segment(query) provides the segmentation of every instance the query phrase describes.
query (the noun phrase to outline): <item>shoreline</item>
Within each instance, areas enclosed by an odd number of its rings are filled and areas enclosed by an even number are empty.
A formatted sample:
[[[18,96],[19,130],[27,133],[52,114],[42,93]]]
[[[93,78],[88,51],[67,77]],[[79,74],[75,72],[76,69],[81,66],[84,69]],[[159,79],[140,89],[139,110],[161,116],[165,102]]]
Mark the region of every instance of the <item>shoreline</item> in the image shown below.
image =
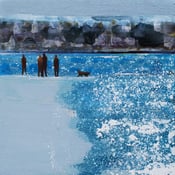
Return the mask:
[[[73,111],[65,107],[60,98],[57,98],[58,93],[64,93],[71,88],[71,81],[67,82],[67,80],[61,79],[62,80],[46,78],[44,82],[43,79],[31,79],[28,77],[17,76],[12,76],[7,78],[5,77],[0,79],[1,86],[0,89],[0,95],[3,100],[0,100],[1,110],[2,115],[0,121],[0,135],[1,139],[0,146],[0,155],[1,153],[0,162],[0,174],[8,173],[9,174],[27,175],[34,174],[69,174],[74,171],[76,175],[77,169],[72,166],[79,163],[80,163],[88,150],[90,149],[91,145],[83,135],[75,128],[69,127],[76,116]],[[12,154],[15,160],[12,160]],[[65,84],[67,85],[65,89]]]
[[[106,52],[106,51],[91,52],[85,51],[86,52],[81,51],[83,52],[79,51],[80,52],[76,51],[77,52],[66,51],[62,52],[64,51],[34,51],[30,50],[32,51],[0,51],[0,54],[17,53],[22,53],[20,54],[27,53],[38,53],[42,54],[40,53],[55,54],[175,54],[175,50],[173,51],[146,51],[143,50],[139,51],[110,51]]]

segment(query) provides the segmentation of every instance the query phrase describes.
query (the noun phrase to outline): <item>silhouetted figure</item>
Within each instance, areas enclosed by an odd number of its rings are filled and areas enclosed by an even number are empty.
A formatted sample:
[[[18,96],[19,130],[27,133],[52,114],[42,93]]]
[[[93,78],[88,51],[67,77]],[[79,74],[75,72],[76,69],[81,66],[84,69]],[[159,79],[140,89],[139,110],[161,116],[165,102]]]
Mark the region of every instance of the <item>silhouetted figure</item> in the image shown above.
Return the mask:
[[[42,76],[44,76],[43,69],[43,57],[42,59],[41,55],[39,55],[38,60],[38,76],[44,77]]]
[[[55,55],[54,60],[54,65],[53,63],[54,67],[54,73],[55,77],[58,77],[59,75],[59,60],[57,56],[58,55]]]
[[[48,77],[47,76],[47,57],[45,53],[44,53],[42,58],[43,60],[43,70],[44,76]]]
[[[82,76],[88,77],[90,74],[90,72],[88,72],[77,70],[78,74],[78,78],[79,76],[83,77]]]
[[[26,58],[24,54],[23,54],[21,59],[22,69],[22,74],[23,76],[25,72],[26,75]]]

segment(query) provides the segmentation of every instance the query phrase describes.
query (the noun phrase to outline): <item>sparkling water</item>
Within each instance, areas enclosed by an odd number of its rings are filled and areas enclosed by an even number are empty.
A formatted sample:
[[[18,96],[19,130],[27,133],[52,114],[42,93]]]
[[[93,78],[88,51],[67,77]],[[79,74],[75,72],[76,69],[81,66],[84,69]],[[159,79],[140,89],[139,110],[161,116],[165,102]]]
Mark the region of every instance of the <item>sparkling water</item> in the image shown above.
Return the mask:
[[[87,136],[88,140],[92,145],[90,150],[84,157],[82,162],[74,165],[78,171],[78,175],[171,175],[175,174],[175,86],[175,56],[172,54],[78,54],[57,54],[60,60],[60,77],[58,77],[58,83],[61,78],[67,80],[67,82],[71,81],[71,88],[68,90],[59,90],[56,97],[58,102],[63,104],[69,109],[75,111],[76,121],[72,121],[72,127],[73,127]],[[0,54],[0,75],[16,75],[21,74],[21,65],[20,61],[21,57],[21,53]],[[37,57],[40,53],[26,53],[27,61],[27,72],[28,76],[37,76]],[[47,54],[48,58],[48,77],[53,77],[53,59],[55,54]],[[90,77],[77,77],[77,69],[90,72]],[[66,88],[66,81],[64,82]]]

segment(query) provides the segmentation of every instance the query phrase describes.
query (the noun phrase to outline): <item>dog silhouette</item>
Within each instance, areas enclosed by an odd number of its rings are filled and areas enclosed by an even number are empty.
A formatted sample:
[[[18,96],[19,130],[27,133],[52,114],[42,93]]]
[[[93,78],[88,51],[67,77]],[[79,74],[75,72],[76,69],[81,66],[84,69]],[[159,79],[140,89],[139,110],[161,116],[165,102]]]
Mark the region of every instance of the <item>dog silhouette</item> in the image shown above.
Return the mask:
[[[83,76],[88,77],[90,74],[90,72],[83,71],[77,70],[78,74],[78,77],[82,76],[81,77]]]

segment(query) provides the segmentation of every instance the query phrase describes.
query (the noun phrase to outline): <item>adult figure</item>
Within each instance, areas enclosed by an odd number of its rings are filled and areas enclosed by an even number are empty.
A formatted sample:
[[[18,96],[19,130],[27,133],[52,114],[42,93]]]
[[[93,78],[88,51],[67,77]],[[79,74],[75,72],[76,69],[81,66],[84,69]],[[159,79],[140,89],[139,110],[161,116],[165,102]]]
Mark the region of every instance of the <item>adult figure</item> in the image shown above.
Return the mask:
[[[48,77],[47,76],[47,57],[45,53],[43,53],[43,58],[42,56],[43,62],[43,70],[44,76]]]
[[[23,54],[21,59],[22,69],[22,74],[23,76],[25,72],[26,75],[26,58],[24,54]]]
[[[58,59],[57,55],[55,55],[54,60],[54,65],[53,63],[54,67],[54,73],[55,77],[58,77],[59,75],[59,57]]]
[[[43,75],[43,57],[42,59],[41,55],[39,55],[38,60],[38,76],[39,76],[43,77],[44,73]]]

